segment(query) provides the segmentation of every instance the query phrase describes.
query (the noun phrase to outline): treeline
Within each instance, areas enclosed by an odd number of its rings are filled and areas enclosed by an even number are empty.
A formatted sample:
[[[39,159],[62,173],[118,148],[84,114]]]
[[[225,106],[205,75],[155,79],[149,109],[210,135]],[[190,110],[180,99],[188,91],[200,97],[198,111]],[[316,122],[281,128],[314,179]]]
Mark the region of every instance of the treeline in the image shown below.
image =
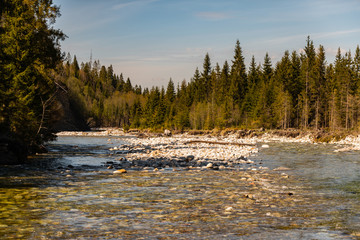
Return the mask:
[[[355,130],[359,127],[360,113],[360,50],[358,45],[353,58],[351,52],[342,53],[339,49],[333,64],[327,64],[324,47],[320,45],[316,50],[312,40],[308,37],[303,52],[299,53],[286,51],[280,61],[274,64],[267,53],[262,64],[258,64],[253,56],[249,68],[246,67],[242,50],[239,41],[236,42],[232,63],[225,61],[222,66],[218,64],[212,65],[209,54],[205,56],[202,70],[196,69],[193,77],[189,82],[183,81],[175,87],[173,80],[169,80],[167,87],[156,87],[142,89],[141,86],[132,86],[130,79],[125,80],[122,74],[116,75],[113,70],[112,66],[106,67],[100,65],[99,61],[83,63],[79,66],[75,56],[72,61],[70,56],[60,67],[61,78],[71,91],[73,102],[77,104],[77,108],[89,121],[94,126],[108,126],[130,128],[208,129],[233,127],[238,128],[257,128],[261,127],[275,129],[297,128],[298,129]]]

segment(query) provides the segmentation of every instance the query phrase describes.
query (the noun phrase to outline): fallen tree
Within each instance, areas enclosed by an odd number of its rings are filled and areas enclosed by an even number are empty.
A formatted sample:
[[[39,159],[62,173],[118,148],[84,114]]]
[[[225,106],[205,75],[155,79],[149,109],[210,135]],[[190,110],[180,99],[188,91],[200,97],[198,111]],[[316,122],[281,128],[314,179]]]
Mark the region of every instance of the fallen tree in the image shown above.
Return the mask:
[[[246,146],[255,146],[255,144],[242,143],[232,142],[223,142],[211,141],[197,140],[194,140],[186,142],[183,144],[189,144],[204,143],[208,144],[225,145],[229,145]]]

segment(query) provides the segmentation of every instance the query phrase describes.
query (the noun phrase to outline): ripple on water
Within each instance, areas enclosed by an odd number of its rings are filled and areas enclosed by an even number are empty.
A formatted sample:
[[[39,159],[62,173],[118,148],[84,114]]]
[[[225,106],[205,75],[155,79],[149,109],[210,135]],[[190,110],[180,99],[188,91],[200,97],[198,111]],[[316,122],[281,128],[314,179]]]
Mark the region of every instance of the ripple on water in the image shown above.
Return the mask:
[[[280,173],[269,171],[183,171],[175,172],[171,171],[159,172],[130,171],[123,175],[113,175],[111,171],[100,167],[97,169],[87,168],[71,170],[67,173],[62,169],[42,172],[29,169],[17,174],[9,173],[0,178],[0,238],[5,239],[9,238],[36,239],[79,239],[135,239],[139,238],[168,239],[320,239],[355,239],[348,233],[359,234],[359,207],[358,202],[359,192],[357,181],[339,187],[339,193],[346,193],[346,199],[341,195],[335,195],[323,190],[319,192],[301,178],[295,178],[288,172],[289,178],[284,178]],[[284,160],[295,159],[280,152]],[[302,153],[294,145],[291,151]],[[102,154],[98,162],[105,162]],[[66,174],[72,174],[72,178],[64,178]],[[269,151],[274,147],[270,144]]]

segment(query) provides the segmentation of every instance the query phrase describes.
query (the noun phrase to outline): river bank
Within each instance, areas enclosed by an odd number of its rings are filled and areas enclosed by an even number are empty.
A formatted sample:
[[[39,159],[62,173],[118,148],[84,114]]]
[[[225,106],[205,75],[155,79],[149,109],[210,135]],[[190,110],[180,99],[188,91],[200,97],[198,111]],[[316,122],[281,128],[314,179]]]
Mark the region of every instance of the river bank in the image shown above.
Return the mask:
[[[126,137],[127,144],[123,144],[109,148],[111,155],[118,156],[115,161],[107,161],[106,166],[111,169],[139,169],[156,170],[170,168],[205,169],[231,169],[260,170],[264,168],[261,162],[255,162],[248,157],[256,153],[262,148],[267,148],[269,142],[292,143],[325,144],[333,144],[337,147],[333,152],[343,152],[360,150],[360,136],[355,136],[331,135],[323,132],[309,133],[294,130],[282,131],[246,130],[205,131],[195,131],[172,133],[167,129],[162,133],[155,133],[147,131],[142,131],[134,130],[125,132],[121,129],[109,128],[86,132],[59,132],[58,136],[116,137]],[[113,139],[108,138],[108,144],[112,144]],[[327,143],[320,142],[321,139],[327,139]],[[333,140],[329,137],[333,136]]]

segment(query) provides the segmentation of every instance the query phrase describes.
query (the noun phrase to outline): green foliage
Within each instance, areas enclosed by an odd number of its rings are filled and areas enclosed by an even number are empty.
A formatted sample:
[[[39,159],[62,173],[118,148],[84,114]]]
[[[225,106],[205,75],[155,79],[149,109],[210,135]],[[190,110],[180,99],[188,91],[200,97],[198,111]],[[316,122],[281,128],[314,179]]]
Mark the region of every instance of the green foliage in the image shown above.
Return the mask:
[[[30,0],[26,1],[18,0],[9,0],[4,2],[1,8],[0,25],[0,119],[0,126],[1,132],[12,136],[22,141],[28,146],[41,144],[42,142],[53,138],[51,129],[51,125],[56,115],[56,104],[54,100],[56,89],[53,70],[61,59],[61,53],[59,44],[66,36],[59,30],[54,29],[50,26],[55,23],[55,19],[59,16],[59,8],[53,5],[52,0]]]
[[[261,127],[277,129],[296,128],[327,129],[355,129],[359,127],[360,113],[359,88],[360,76],[360,51],[358,47],[352,59],[350,51],[343,56],[339,50],[334,64],[326,65],[324,46],[320,46],[316,51],[312,41],[308,38],[303,53],[285,51],[281,60],[273,65],[268,53],[266,53],[262,64],[257,64],[253,56],[247,72],[239,41],[236,42],[234,56],[230,67],[226,60],[221,68],[218,63],[212,69],[209,54],[205,55],[202,72],[197,67],[192,79],[188,83],[184,80],[175,90],[175,83],[170,79],[166,88],[155,87],[142,90],[140,86],[133,87],[129,78],[125,81],[122,73],[118,76],[114,74],[112,67],[101,66],[99,62],[81,64],[79,71],[79,79],[75,78],[67,68],[75,63],[64,62],[62,67],[65,74],[63,80],[73,93],[75,101],[79,103],[81,112],[98,126],[110,126],[159,129],[168,128],[183,130],[188,129],[206,130],[215,128],[219,129],[239,127],[248,128],[257,128]]]

